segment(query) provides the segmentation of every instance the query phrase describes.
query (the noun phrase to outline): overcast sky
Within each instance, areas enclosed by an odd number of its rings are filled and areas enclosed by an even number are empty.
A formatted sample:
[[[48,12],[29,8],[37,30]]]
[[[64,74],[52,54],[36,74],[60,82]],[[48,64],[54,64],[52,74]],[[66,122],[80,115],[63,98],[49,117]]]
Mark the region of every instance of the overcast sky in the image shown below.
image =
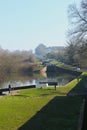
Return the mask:
[[[15,50],[28,50],[32,49],[34,50],[38,44],[42,43],[46,45],[47,46],[59,46],[66,45],[66,35],[68,28],[68,19],[67,12],[69,4],[80,1],[81,0],[0,0],[0,46],[4,49],[8,49],[12,51]]]

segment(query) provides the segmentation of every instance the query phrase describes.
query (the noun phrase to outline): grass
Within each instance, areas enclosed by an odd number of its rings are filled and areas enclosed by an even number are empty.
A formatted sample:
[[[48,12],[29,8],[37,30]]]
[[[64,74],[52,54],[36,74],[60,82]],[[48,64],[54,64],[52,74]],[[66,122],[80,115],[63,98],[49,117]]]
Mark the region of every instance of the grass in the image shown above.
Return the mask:
[[[72,70],[76,70],[76,67],[74,67],[70,65],[65,64],[57,61],[53,61],[52,63],[59,67],[63,68],[64,69]]]
[[[19,128],[17,127],[19,127],[30,118],[36,114],[36,112],[40,110],[43,106],[47,104],[49,100],[48,98],[32,98],[20,96],[21,97],[17,96],[8,96],[10,97],[5,97],[0,100],[0,130],[15,130]]]
[[[83,88],[80,81],[82,81],[83,78],[87,76],[85,72],[80,78],[79,76],[79,83],[77,79],[76,79],[66,85],[61,87],[57,87],[57,89],[55,92],[54,87],[49,88],[44,87],[41,89],[34,88],[32,89],[22,90],[18,95],[12,96],[5,96],[0,98],[0,130],[42,130],[46,129],[44,130],[77,130],[78,118],[79,118],[81,103],[82,105],[82,97],[80,96],[73,96],[75,97],[67,96],[67,95],[69,92],[74,90],[75,88],[75,91],[80,90],[78,89],[79,87],[81,91]]]
[[[56,97],[52,100],[38,112],[36,114],[33,118],[29,120],[22,126],[21,126],[19,130],[28,130],[26,129],[33,130],[38,130],[36,129],[41,130],[59,130],[57,129],[62,130],[77,130],[77,127],[79,115],[80,111],[81,99],[77,97],[69,97],[71,98],[65,97]]]

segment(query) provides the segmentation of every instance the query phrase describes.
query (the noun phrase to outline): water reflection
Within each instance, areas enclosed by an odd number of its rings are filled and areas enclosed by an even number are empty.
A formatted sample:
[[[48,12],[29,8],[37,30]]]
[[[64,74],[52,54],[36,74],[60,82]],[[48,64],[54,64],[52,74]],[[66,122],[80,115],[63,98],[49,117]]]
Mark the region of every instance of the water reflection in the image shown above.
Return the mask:
[[[73,79],[77,77],[75,76],[74,76],[66,74],[59,75],[58,73],[58,75],[54,74],[51,73],[47,78],[43,78],[38,80],[36,80],[36,84],[38,84],[38,87],[43,86],[49,86],[47,85],[51,82],[57,83],[57,87],[62,86],[73,80]]]
[[[25,75],[16,74],[6,75],[4,76],[3,74],[4,78],[0,79],[0,88],[7,88],[10,83],[11,85],[11,87],[25,86],[28,85],[37,85],[35,86],[40,87],[44,85],[48,85],[46,84],[42,84],[38,83],[41,81],[39,80],[50,81],[54,81],[54,80],[58,82],[58,86],[64,85],[71,81],[71,80],[75,78],[75,76],[63,74],[61,75],[57,75],[53,73],[52,73],[48,75],[46,73],[45,75],[39,74]]]
[[[35,84],[35,79],[39,78],[38,77],[38,75],[37,74],[33,75],[27,75],[29,76],[25,75],[16,74],[13,74],[5,76],[5,78],[1,81],[0,82],[0,88],[7,88],[10,83],[11,85],[11,87],[15,87],[27,85],[31,85]]]

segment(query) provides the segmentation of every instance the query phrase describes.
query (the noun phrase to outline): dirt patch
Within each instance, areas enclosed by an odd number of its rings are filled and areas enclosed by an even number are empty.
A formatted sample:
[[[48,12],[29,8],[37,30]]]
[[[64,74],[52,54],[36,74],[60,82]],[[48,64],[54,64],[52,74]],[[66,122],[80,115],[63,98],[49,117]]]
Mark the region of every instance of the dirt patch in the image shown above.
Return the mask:
[[[19,94],[19,91],[21,90],[13,90],[15,91],[11,91],[8,95],[15,95]]]

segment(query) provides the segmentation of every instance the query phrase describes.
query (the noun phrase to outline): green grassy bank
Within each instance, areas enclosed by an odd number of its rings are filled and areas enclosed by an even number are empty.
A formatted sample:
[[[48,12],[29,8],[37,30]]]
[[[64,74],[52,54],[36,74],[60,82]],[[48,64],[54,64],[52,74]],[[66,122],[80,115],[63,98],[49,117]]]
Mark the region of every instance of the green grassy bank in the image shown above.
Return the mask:
[[[57,87],[57,89],[55,92],[54,88],[47,88],[45,87],[41,89],[36,89],[38,88],[24,90],[20,91],[17,95],[13,96],[14,95],[4,96],[0,98],[0,130],[43,130],[77,130],[79,116],[80,114],[80,110],[82,103],[83,97],[81,96],[68,96],[68,94],[75,91],[76,92],[82,91],[84,83],[84,78],[82,78],[87,76],[86,73],[85,73],[77,79],[73,80],[73,81],[66,85],[61,87]]]

